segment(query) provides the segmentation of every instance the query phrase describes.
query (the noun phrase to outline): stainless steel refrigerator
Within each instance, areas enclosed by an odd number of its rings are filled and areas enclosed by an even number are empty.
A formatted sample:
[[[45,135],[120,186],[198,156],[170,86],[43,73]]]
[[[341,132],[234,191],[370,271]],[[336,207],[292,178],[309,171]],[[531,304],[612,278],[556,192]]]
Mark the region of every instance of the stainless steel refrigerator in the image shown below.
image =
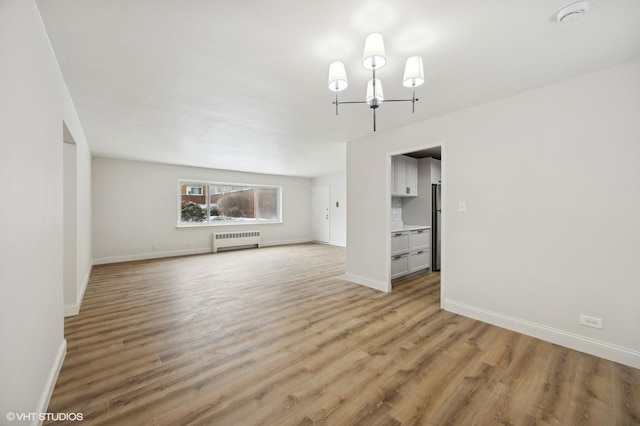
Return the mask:
[[[432,271],[440,271],[441,240],[441,184],[432,184],[432,192],[431,190],[432,202],[431,204],[432,208]]]

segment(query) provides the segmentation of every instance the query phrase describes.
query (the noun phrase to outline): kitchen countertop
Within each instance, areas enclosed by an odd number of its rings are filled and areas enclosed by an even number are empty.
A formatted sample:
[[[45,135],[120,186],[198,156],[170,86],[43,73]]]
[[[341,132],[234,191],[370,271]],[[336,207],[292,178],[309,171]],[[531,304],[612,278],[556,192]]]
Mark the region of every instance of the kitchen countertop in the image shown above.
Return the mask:
[[[392,228],[391,232],[408,231],[410,231],[422,229],[431,229],[431,225],[405,225],[400,228]]]

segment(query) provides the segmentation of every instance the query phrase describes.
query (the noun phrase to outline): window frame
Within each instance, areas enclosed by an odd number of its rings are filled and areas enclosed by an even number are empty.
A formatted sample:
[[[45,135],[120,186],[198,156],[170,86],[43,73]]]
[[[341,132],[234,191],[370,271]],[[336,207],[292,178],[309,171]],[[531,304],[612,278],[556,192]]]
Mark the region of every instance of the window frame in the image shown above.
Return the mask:
[[[243,226],[270,224],[283,224],[282,211],[282,195],[283,191],[282,186],[278,185],[251,184],[216,181],[208,181],[193,179],[178,179],[177,190],[177,228],[188,228],[211,227],[245,225]],[[249,220],[225,221],[212,221],[210,214],[211,209],[210,202],[211,198],[210,189],[213,186],[225,186],[251,188],[255,190],[256,196],[254,209],[258,209],[257,196],[261,188],[270,189],[275,189],[277,192],[277,219],[265,219],[253,218]],[[203,195],[194,195],[204,197],[207,205],[207,222],[182,222],[182,211],[181,207],[182,199],[182,186],[190,187],[199,186],[203,187]],[[254,215],[260,216],[259,211],[255,211]]]

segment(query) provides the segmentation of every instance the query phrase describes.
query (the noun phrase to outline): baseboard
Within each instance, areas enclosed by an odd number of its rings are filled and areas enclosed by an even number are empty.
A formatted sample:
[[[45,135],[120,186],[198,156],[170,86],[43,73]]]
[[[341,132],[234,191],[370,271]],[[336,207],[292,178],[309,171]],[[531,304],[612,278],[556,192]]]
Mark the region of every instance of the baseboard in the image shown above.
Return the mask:
[[[480,308],[445,298],[444,309],[451,312],[524,334],[605,359],[627,365],[636,368],[640,368],[640,352],[562,330]]]
[[[330,245],[340,247],[345,247],[346,249],[346,244],[342,242],[334,241],[322,242],[324,241],[318,241],[312,240],[311,242],[318,244]]]
[[[346,248],[346,243],[341,241],[329,241],[329,243],[327,244],[335,246],[344,247]]]
[[[284,245],[297,244],[308,243],[313,241],[309,238],[301,238],[303,239],[283,240],[264,242],[261,243],[261,247],[266,247]]]
[[[84,296],[86,290],[91,276],[93,266],[92,262],[89,266],[88,270],[83,281],[82,286],[78,295],[77,301],[78,309],[80,309]]]
[[[40,399],[37,408],[35,412],[40,413],[46,413],[52,395],[60,372],[66,355],[67,342],[63,338],[55,358]],[[33,424],[41,425],[42,421],[35,420]]]
[[[349,273],[346,273],[341,277],[345,280],[361,285],[380,291],[385,292],[391,292],[390,284],[384,282],[372,280],[368,278]]]
[[[80,291],[77,296],[76,303],[67,305],[64,306],[64,317],[74,316],[79,314],[82,302],[92,271],[93,263],[91,263],[83,281]]]
[[[212,253],[212,247],[207,247],[205,248],[199,248],[183,250],[164,251],[160,252],[156,251],[152,252],[129,255],[99,258],[93,259],[93,265],[109,264],[114,263],[153,259],[171,257],[199,254]],[[301,239],[272,241],[260,243],[262,247],[307,243],[312,241],[308,238],[303,238]]]
[[[97,265],[132,261],[153,259],[160,258],[181,256],[188,255],[210,253],[212,250],[210,246],[206,248],[200,248],[183,250],[165,251],[160,252],[156,251],[152,252],[129,255],[118,256],[99,258],[93,259],[93,265]]]
[[[75,303],[76,304],[64,305],[64,317],[68,317],[77,315],[79,314],[80,306],[79,304]]]

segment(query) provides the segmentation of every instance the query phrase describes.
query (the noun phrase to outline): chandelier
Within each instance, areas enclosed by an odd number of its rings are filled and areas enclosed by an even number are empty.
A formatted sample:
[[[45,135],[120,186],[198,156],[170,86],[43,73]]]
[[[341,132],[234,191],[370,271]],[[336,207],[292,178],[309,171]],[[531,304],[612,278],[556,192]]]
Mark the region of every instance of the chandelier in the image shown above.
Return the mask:
[[[336,61],[330,64],[328,82],[329,89],[337,94],[334,103],[338,116],[338,106],[342,104],[368,104],[373,112],[373,131],[376,132],[376,110],[382,102],[412,102],[412,112],[415,112],[415,102],[419,100],[415,95],[415,88],[424,83],[424,74],[422,57],[416,56],[411,57],[406,60],[402,85],[413,89],[412,99],[384,99],[382,84],[380,80],[376,78],[376,71],[383,67],[386,62],[383,36],[379,33],[373,33],[366,36],[362,64],[365,69],[372,71],[372,76],[367,85],[365,100],[361,101],[338,101],[338,92],[345,90],[348,84],[344,63],[340,61]]]

